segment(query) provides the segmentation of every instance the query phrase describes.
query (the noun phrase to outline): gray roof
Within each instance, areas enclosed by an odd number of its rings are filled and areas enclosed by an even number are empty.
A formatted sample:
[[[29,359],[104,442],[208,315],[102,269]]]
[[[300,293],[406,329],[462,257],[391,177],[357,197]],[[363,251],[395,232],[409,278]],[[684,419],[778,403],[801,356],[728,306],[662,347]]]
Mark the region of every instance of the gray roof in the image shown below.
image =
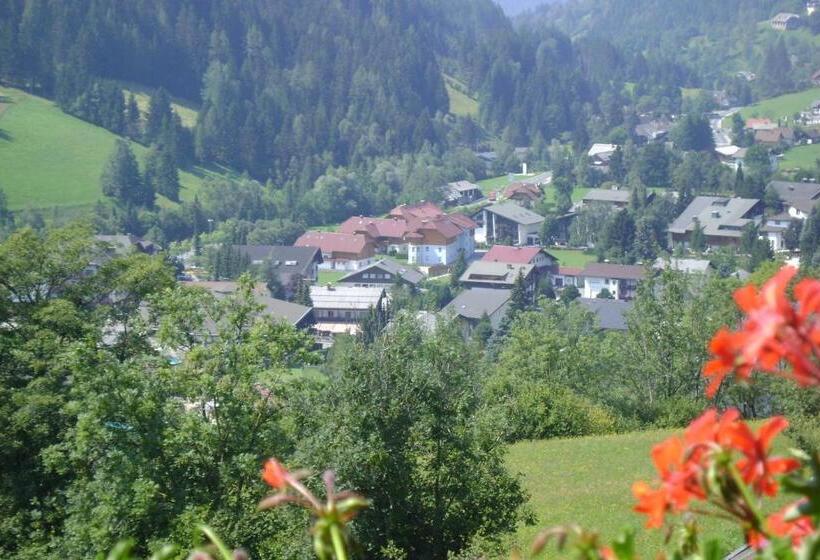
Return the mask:
[[[384,259],[370,265],[349,273],[336,282],[343,283],[352,282],[352,278],[364,272],[374,269],[378,269],[390,273],[395,276],[399,276],[405,281],[411,284],[416,285],[425,279],[425,275],[414,268],[410,267],[406,267],[401,265],[395,261],[388,259]]]
[[[511,294],[510,290],[502,289],[474,288],[463,291],[442,310],[442,313],[450,313],[468,319],[480,319],[484,313],[491,315],[497,311],[509,301]]]
[[[596,315],[597,321],[600,328],[606,330],[627,330],[626,313],[634,307],[632,302],[610,299],[594,299],[580,298],[576,300],[583,306]]]
[[[513,202],[505,202],[485,207],[483,210],[493,213],[501,217],[512,221],[522,225],[532,225],[544,222],[544,217]]]
[[[476,189],[480,189],[479,185],[470,182],[465,180],[460,180],[462,181],[451,182],[446,185],[449,189],[454,190],[460,192],[468,192]]]
[[[586,264],[581,273],[582,277],[605,278],[611,278],[621,280],[640,280],[644,278],[646,272],[644,267],[635,265],[626,265],[610,263],[602,263],[592,262]]]
[[[654,139],[661,135],[668,133],[672,125],[668,122],[664,121],[650,121],[650,122],[638,124],[635,128],[635,133],[636,135],[650,139]]]
[[[604,189],[590,189],[583,198],[583,202],[609,202],[628,203],[631,195],[631,191],[627,189],[622,190]]]
[[[256,283],[252,294],[255,302],[263,307],[260,314],[276,321],[284,321],[292,325],[297,325],[311,312],[312,308],[279,299],[273,298],[265,294],[266,290],[261,283]],[[228,281],[207,281],[205,282],[182,282],[181,284],[191,287],[199,287],[207,290],[218,300],[236,292],[239,286],[238,282]],[[216,331],[215,325],[211,324],[205,326],[213,335]]]
[[[758,203],[760,199],[735,198],[708,196],[697,196],[667,230],[672,233],[687,233],[694,230],[694,220],[697,219],[707,236],[718,236],[739,238],[742,234],[743,227],[754,220],[748,216]]]
[[[514,283],[520,271],[525,278],[531,274],[535,265],[527,264],[514,264],[491,261],[473,261],[460,278],[460,282],[477,282],[502,286],[507,285],[512,286]]]
[[[365,310],[379,305],[385,294],[384,288],[376,287],[332,286],[310,286],[310,295],[315,309],[336,309]]]
[[[780,198],[786,205],[791,206],[803,212],[808,213],[816,206],[820,203],[820,184],[807,182],[797,182],[771,181],[768,186],[774,188]]]
[[[552,172],[546,172],[530,177],[525,178],[520,180],[521,183],[529,184],[533,184],[537,186],[545,185],[551,183],[552,179]]]
[[[665,270],[669,269],[689,273],[705,273],[709,271],[711,267],[710,261],[702,259],[674,258],[675,257],[666,259],[658,257],[653,266],[656,270]]]

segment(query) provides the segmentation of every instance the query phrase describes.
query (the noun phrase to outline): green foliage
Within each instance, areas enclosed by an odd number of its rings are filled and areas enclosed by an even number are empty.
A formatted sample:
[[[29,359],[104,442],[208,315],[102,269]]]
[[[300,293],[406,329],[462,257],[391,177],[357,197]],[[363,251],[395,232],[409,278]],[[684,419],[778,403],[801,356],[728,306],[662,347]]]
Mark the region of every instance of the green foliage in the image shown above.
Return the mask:
[[[459,551],[478,533],[493,538],[514,529],[524,497],[516,480],[503,468],[501,448],[489,427],[479,422],[480,394],[475,374],[478,359],[455,330],[441,330],[426,336],[411,319],[399,317],[393,327],[368,349],[357,346],[345,357],[340,372],[314,404],[317,415],[315,425],[306,426],[300,452],[303,461],[335,470],[341,485],[357,489],[371,501],[371,507],[358,518],[355,531],[368,554],[376,554],[387,546],[413,557],[446,558],[448,551]],[[344,440],[344,447],[334,444]]]
[[[703,115],[699,115],[687,114],[675,127],[672,132],[672,139],[679,150],[688,151],[712,152],[715,146],[712,131],[707,117]]]
[[[103,194],[116,200],[125,205],[152,207],[154,203],[154,192],[151,185],[145,183],[140,173],[136,159],[128,144],[122,140],[118,140],[114,151],[104,169],[101,178],[101,185]]]

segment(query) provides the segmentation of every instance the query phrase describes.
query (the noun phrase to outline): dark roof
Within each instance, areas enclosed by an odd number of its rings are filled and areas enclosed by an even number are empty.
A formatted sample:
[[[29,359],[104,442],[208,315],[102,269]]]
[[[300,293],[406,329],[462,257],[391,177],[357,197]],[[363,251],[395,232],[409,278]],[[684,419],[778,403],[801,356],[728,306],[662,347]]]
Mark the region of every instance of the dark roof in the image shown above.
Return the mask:
[[[426,278],[422,273],[414,268],[408,266],[406,267],[390,259],[384,259],[370,265],[351,272],[337,281],[337,284],[352,283],[352,279],[362,273],[377,269],[390,273],[395,276],[401,277],[405,281],[411,284],[416,285]]]
[[[260,315],[268,317],[276,321],[283,321],[296,326],[311,312],[311,308],[283,300],[273,298],[266,294],[267,291],[262,283],[258,283],[254,286],[253,295],[254,301],[263,307]],[[214,297],[221,299],[236,292],[239,286],[238,282],[226,281],[208,281],[206,282],[181,282],[185,286],[202,288],[210,292]],[[213,334],[217,331],[215,325],[206,325],[207,329]]]
[[[604,189],[592,189],[587,192],[583,198],[583,202],[603,202],[628,203],[631,196],[631,191],[626,189],[622,190]]]
[[[478,288],[471,288],[463,291],[441,311],[444,313],[451,312],[455,315],[469,319],[479,320],[485,312],[489,315],[494,313],[509,301],[511,294],[510,290],[502,289]]]
[[[641,266],[604,263],[587,263],[581,274],[583,277],[594,277],[609,278],[631,280],[639,280],[644,278],[645,274],[645,269]]]
[[[532,211],[511,202],[506,202],[486,207],[483,209],[519,224],[526,225],[530,225],[544,222],[544,217]]]
[[[627,330],[626,313],[632,309],[634,304],[632,302],[610,299],[597,299],[578,298],[576,301],[596,315],[597,321],[600,328],[606,330]]]
[[[791,206],[803,212],[808,213],[816,206],[820,203],[820,183],[798,182],[771,181],[768,186],[773,188],[777,193],[780,198],[786,205]]]
[[[719,236],[741,238],[743,226],[753,221],[746,217],[759,205],[760,199],[734,198],[709,196],[697,196],[668,228],[668,232],[681,234],[690,232],[694,230],[694,222],[696,218],[707,236]]]

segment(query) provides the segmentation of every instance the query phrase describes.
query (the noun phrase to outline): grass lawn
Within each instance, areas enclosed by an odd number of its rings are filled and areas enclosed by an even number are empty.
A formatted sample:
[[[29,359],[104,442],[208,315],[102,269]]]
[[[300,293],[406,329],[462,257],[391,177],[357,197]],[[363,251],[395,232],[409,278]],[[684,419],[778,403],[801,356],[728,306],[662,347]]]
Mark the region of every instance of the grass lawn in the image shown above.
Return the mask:
[[[744,108],[739,112],[744,119],[753,118],[769,118],[773,120],[781,119],[790,120],[793,115],[808,108],[813,101],[820,99],[820,87],[817,87],[795,93],[787,94],[765,100],[750,106]]]
[[[654,558],[653,551],[662,544],[663,532],[642,529],[644,518],[631,510],[634,503],[630,489],[633,482],[640,479],[654,481],[654,472],[650,459],[651,447],[673,433],[669,431],[650,431],[636,433],[573,439],[521,442],[511,446],[508,456],[508,466],[512,473],[522,473],[525,488],[531,494],[530,505],[537,518],[536,525],[519,529],[512,541],[523,550],[527,550],[533,538],[541,529],[576,522],[587,528],[599,531],[605,540],[613,539],[622,528],[631,527],[641,529],[637,537],[638,553],[641,558]],[[732,549],[742,543],[743,537],[734,526],[712,519],[705,525],[706,535],[719,538],[727,549]],[[556,550],[552,545],[546,557],[556,557]],[[781,454],[786,448],[784,444],[779,446]]]
[[[813,144],[794,147],[786,151],[783,158],[780,162],[779,167],[780,171],[787,172],[800,169],[808,171],[814,171],[817,167],[817,160],[820,159],[820,144]]]
[[[17,210],[28,208],[41,209],[60,207],[81,213],[92,206],[101,196],[99,180],[104,166],[113,150],[117,136],[106,130],[66,114],[50,101],[14,89],[0,88],[0,96],[5,96],[10,101],[0,116],[0,187],[6,192],[10,209]],[[224,170],[197,167],[190,171],[180,172],[181,196],[184,200],[191,200],[206,176],[221,174]],[[132,141],[131,146],[139,159],[144,159],[148,149]],[[173,204],[160,198],[159,204]]]
[[[477,183],[481,188],[483,194],[486,196],[493,191],[499,191],[508,185],[516,181],[526,178],[528,175],[516,174],[510,174],[492,178],[482,180]]]
[[[587,254],[580,250],[570,249],[559,249],[547,248],[546,251],[553,255],[558,259],[561,266],[576,267],[584,267],[586,263],[596,261],[596,256],[591,254]]]
[[[348,274],[348,271],[330,270],[318,270],[318,278],[317,285],[321,285],[334,284],[343,277]]]
[[[467,116],[478,117],[479,105],[477,100],[470,96],[464,93],[466,86],[454,78],[445,74],[444,77],[445,85],[449,100],[450,113],[459,116]]]

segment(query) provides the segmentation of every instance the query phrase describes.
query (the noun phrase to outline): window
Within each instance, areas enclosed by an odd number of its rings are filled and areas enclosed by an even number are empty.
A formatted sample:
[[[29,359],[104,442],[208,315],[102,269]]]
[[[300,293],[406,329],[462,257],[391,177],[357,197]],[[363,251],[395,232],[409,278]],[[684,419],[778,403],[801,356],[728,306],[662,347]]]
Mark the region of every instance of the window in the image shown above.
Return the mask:
[[[334,311],[332,310],[328,310],[327,313],[327,317],[329,318],[333,318],[334,316]]]

